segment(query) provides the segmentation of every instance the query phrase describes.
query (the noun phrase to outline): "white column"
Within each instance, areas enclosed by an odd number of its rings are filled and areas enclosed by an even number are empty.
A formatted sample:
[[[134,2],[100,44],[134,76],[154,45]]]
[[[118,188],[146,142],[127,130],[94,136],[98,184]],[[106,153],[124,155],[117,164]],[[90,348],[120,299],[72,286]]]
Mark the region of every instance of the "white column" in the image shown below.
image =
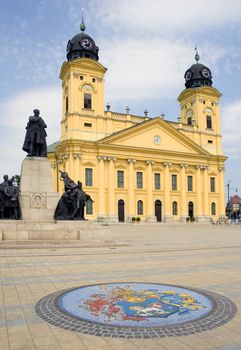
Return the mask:
[[[118,222],[118,216],[116,212],[117,204],[116,206],[115,191],[115,187],[116,177],[114,165],[114,161],[117,159],[113,157],[108,157],[109,164],[108,175],[108,222]]]
[[[171,183],[169,167],[173,164],[169,162],[165,162],[164,165],[164,222],[168,222],[173,221],[173,218],[171,214],[170,193],[170,181]]]
[[[156,217],[154,214],[153,192],[153,179],[152,166],[156,163],[153,161],[146,161],[147,169],[147,181],[146,185],[147,193],[147,202],[146,200],[147,208],[147,214],[146,221],[149,222],[157,222]]]
[[[219,167],[219,197],[220,195],[219,202],[219,210],[217,212],[220,218],[224,217],[226,216],[225,211],[225,205],[224,182],[224,167]],[[216,210],[218,209],[218,205],[216,203]]]
[[[128,167],[128,211],[127,220],[130,221],[133,216],[136,216],[135,204],[134,199],[135,199],[134,188],[135,179],[134,172],[134,163],[137,161],[134,159],[128,159],[129,166]]]
[[[181,170],[181,189],[180,187],[181,193],[181,211],[180,220],[183,222],[185,222],[188,215],[187,212],[187,197],[186,199],[187,191],[187,185],[186,170],[188,167],[188,165],[186,164],[180,164]]]
[[[203,171],[203,212],[205,222],[210,220],[210,214],[209,201],[209,185],[210,185],[208,181],[208,166],[204,166],[202,167]]]
[[[99,163],[98,166],[98,208],[97,221],[100,222],[105,222],[107,219],[105,201],[105,175],[104,160],[106,160],[108,158],[103,156],[98,156]]]
[[[78,181],[82,182],[83,181],[82,177],[80,173],[80,154],[76,153],[74,153],[72,154],[73,158],[73,177],[74,181]]]
[[[201,168],[203,168],[199,165],[197,165],[196,168],[196,218],[198,222],[203,221],[205,220],[203,212],[202,199],[202,189],[201,172]]]

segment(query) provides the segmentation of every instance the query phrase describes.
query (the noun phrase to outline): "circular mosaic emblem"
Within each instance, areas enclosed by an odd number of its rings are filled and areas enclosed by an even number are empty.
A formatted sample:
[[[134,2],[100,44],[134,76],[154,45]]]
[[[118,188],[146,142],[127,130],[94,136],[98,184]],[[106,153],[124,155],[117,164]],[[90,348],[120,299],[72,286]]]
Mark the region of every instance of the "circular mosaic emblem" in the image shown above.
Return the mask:
[[[135,338],[148,338],[191,334],[222,325],[231,319],[236,314],[236,307],[230,300],[220,295],[200,290],[171,285],[142,283],[111,283],[86,286],[66,290],[51,294],[40,300],[35,307],[38,315],[51,324],[62,327],[65,329],[94,335],[105,336]]]

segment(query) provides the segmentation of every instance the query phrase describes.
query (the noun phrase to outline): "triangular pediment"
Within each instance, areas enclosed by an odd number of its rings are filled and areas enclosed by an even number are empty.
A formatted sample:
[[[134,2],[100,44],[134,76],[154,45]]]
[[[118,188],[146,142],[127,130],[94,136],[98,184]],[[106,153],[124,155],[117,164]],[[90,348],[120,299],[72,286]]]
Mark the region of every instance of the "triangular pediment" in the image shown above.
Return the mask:
[[[184,153],[204,155],[210,155],[207,151],[202,148],[186,136],[177,130],[169,123],[161,118],[157,117],[158,118],[151,119],[140,124],[127,128],[98,141],[97,144],[107,144],[126,147],[150,149],[164,151],[168,151],[180,153]]]

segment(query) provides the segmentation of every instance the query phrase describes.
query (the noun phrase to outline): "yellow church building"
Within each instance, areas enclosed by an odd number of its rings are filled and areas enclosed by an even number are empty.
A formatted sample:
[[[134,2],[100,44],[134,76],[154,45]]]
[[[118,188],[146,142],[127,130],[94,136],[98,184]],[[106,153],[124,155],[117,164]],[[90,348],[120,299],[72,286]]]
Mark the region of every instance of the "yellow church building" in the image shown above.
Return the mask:
[[[98,53],[99,49],[92,38],[85,33],[85,26],[82,20],[80,33],[69,40],[67,47],[67,61],[63,63],[60,72],[62,83],[62,115],[60,140],[48,147],[48,157],[51,163],[54,186],[54,191],[63,192],[63,183],[60,179],[59,170],[67,172],[74,181],[81,181],[85,192],[91,195],[93,201],[86,202],[86,219],[102,222],[128,222],[133,217],[138,217],[145,222],[156,222],[185,221],[188,216],[199,222],[208,221],[212,218],[216,220],[225,216],[224,193],[224,161],[228,158],[223,155],[220,122],[220,92],[212,86],[212,76],[209,68],[200,63],[197,51],[195,56],[196,62],[185,72],[185,88],[178,97],[180,105],[180,116],[176,122],[165,120],[163,115],[151,118],[144,116],[130,115],[128,108],[124,114],[111,111],[110,105],[104,106],[104,81],[106,69],[99,61]]]

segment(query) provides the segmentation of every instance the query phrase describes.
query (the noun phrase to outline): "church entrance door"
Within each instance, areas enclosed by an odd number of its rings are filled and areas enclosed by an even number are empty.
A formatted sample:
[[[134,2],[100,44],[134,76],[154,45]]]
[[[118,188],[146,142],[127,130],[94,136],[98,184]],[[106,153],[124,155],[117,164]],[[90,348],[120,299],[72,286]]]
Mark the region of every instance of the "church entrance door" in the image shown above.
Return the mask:
[[[162,202],[160,200],[156,200],[155,203],[155,215],[157,219],[157,222],[162,222]]]
[[[194,206],[193,202],[190,201],[188,205],[188,216],[191,218],[195,217],[194,216]]]
[[[119,222],[124,222],[125,220],[125,205],[124,200],[120,199],[118,202],[118,218]]]

